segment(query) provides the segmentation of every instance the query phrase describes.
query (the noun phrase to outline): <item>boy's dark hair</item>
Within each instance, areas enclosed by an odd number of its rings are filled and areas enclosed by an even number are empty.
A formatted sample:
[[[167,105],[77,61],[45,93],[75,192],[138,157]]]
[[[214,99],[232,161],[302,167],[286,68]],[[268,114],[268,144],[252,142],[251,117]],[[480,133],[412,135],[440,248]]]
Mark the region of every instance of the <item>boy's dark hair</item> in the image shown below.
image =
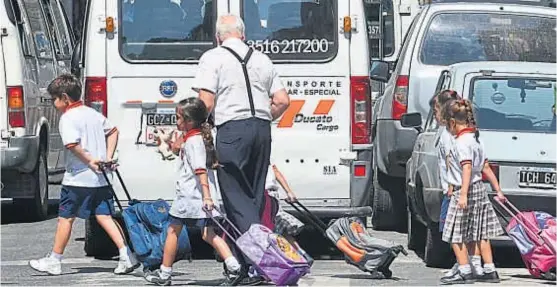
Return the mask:
[[[207,156],[206,163],[208,168],[215,169],[219,166],[215,147],[213,142],[212,129],[212,125],[208,121],[208,112],[205,103],[197,97],[190,97],[179,102],[177,106],[180,110],[184,120],[192,121],[194,128],[200,129],[204,142]]]
[[[47,90],[49,94],[53,97],[58,98],[62,98],[63,94],[66,94],[73,101],[81,101],[81,96],[82,88],[80,80],[73,75],[69,74],[64,74],[57,77],[48,85]]]

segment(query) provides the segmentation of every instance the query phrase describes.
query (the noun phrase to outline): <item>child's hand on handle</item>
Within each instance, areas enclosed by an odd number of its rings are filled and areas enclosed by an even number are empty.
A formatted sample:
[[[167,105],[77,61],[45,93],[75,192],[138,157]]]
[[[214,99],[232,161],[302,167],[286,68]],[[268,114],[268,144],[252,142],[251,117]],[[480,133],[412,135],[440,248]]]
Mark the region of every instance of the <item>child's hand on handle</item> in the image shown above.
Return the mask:
[[[496,196],[497,196],[497,200],[502,203],[506,203],[507,202],[507,198],[505,196],[502,192],[503,191],[498,190]]]
[[[467,195],[463,194],[461,194],[459,198],[458,205],[459,208],[461,209],[465,209],[467,208],[467,204],[468,198],[467,200]]]
[[[207,211],[212,211],[214,207],[214,203],[212,199],[213,198],[207,197],[209,198],[203,198],[203,208]]]
[[[286,201],[290,203],[293,203],[298,201],[298,200],[295,194],[291,193],[287,193],[287,196]]]

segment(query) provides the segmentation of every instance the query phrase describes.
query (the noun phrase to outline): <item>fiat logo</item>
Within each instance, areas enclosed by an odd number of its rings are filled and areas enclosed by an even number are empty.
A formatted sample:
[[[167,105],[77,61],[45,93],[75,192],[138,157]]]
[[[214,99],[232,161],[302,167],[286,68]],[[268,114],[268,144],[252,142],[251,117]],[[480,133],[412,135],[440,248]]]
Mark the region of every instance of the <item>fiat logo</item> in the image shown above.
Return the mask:
[[[162,96],[168,98],[173,97],[177,92],[177,85],[174,81],[170,80],[164,80],[166,81],[162,81],[159,87],[159,90]]]

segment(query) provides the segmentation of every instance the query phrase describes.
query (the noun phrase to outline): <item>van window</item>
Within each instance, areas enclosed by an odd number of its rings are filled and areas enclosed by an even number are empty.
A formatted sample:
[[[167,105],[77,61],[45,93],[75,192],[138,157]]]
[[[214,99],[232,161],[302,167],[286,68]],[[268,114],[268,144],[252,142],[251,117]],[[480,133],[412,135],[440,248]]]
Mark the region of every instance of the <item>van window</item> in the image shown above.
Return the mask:
[[[323,0],[319,1],[309,0],[242,0],[242,14],[246,27],[246,36],[248,45],[268,55],[273,61],[304,61],[327,60],[333,59],[337,52],[337,0]]]
[[[474,103],[479,129],[507,131],[530,132],[550,133],[555,134],[556,130],[555,122],[556,118],[555,113],[555,94],[556,84],[555,80],[530,78],[478,78],[473,81],[472,99]]]
[[[119,0],[120,20],[119,41],[121,54],[124,59],[131,62],[144,61],[197,61],[203,53],[214,46],[214,31],[216,12],[215,0],[173,0],[169,1],[137,0]]]
[[[53,55],[50,39],[48,36],[48,31],[42,15],[40,4],[38,0],[24,0],[26,10],[28,19],[31,29],[37,53],[39,58],[52,59]]]
[[[49,3],[49,7],[55,22],[56,28],[58,35],[59,45],[63,56],[71,57],[71,51],[72,47],[70,33],[69,28],[66,24],[66,20],[64,17],[63,12],[61,6],[58,6],[57,1],[51,0]]]
[[[369,49],[371,58],[379,58],[380,54],[379,53],[380,38],[383,37],[383,56],[386,57],[393,55],[395,48],[395,41],[394,39],[395,35],[394,26],[393,5],[392,0],[364,0],[364,10],[366,19]],[[380,15],[381,11],[383,14],[382,25],[380,22]],[[381,5],[382,11],[380,8]]]
[[[501,61],[556,62],[556,23],[555,18],[533,16],[489,13],[487,14],[458,12],[441,14],[436,15],[431,22],[421,48],[421,60],[424,64],[445,66],[460,62],[485,61]]]
[[[50,36],[53,42],[54,49],[57,56],[64,55],[64,52],[61,47],[61,43],[60,34],[55,24],[51,10],[49,8],[49,2],[51,1],[45,0],[41,0],[46,22],[48,26],[50,32]]]

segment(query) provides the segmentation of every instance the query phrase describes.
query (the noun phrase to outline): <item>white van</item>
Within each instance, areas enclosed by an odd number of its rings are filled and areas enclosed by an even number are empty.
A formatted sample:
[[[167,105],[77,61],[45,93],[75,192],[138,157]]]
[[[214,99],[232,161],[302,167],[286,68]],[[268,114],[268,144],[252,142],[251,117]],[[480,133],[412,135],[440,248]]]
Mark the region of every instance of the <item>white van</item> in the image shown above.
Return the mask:
[[[93,0],[88,3],[80,53],[75,56],[74,66],[79,65],[84,80],[85,102],[104,114],[120,130],[119,149],[120,170],[133,197],[141,200],[174,199],[176,162],[163,160],[157,152],[153,131],[155,127],[173,129],[175,125],[174,104],[185,97],[196,95],[191,89],[200,56],[209,49],[215,47],[214,28],[218,15],[232,13],[243,16],[246,26],[247,44],[271,56],[291,98],[291,105],[282,118],[273,123],[273,145],[272,160],[285,175],[302,202],[325,219],[348,215],[366,217],[372,213],[369,204],[371,148],[370,137],[371,104],[369,70],[370,66],[369,39],[368,23],[375,6],[362,0],[326,0],[316,1],[294,0],[181,0],[163,1],[141,0]],[[102,246],[92,243],[96,233],[88,229],[86,241],[91,246]],[[395,56],[398,43],[393,40],[390,45],[391,54]],[[91,249],[86,252],[91,255],[101,251]],[[123,192],[117,189],[117,194],[124,199]],[[397,10],[400,5],[395,4],[390,7]]]
[[[33,220],[42,220],[47,217],[49,192],[48,187],[49,181],[61,180],[60,173],[64,171],[64,149],[58,130],[59,114],[56,110],[46,90],[49,83],[59,74],[69,73],[74,37],[65,13],[59,0],[4,0],[0,4],[0,141],[2,184],[1,197],[7,199],[12,199],[17,206],[21,217],[28,217]]]

